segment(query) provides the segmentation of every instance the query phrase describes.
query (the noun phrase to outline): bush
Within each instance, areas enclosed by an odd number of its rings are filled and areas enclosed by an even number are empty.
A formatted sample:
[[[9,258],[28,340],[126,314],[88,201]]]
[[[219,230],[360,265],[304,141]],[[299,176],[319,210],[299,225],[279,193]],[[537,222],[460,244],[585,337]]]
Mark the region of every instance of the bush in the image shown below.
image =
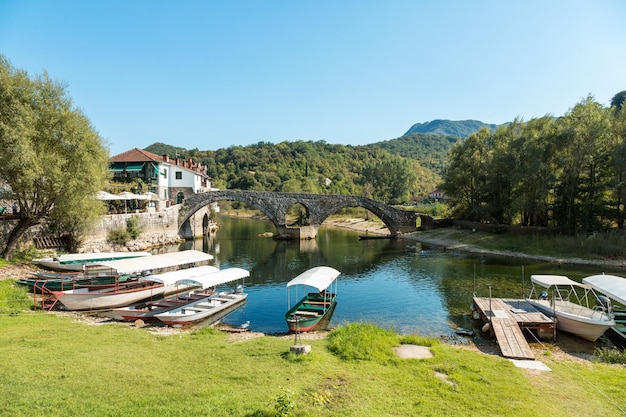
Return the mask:
[[[111,243],[120,245],[124,245],[131,240],[131,235],[126,229],[122,228],[114,228],[109,230],[107,240]]]
[[[127,230],[131,239],[137,239],[139,236],[143,231],[143,230],[140,225],[138,216],[134,216],[129,218],[128,218],[126,222],[127,226],[126,230]]]
[[[383,362],[395,358],[392,348],[400,345],[400,338],[392,331],[383,329],[373,324],[365,323],[349,323],[333,330],[328,337],[328,348],[334,354],[345,360],[370,360]]]

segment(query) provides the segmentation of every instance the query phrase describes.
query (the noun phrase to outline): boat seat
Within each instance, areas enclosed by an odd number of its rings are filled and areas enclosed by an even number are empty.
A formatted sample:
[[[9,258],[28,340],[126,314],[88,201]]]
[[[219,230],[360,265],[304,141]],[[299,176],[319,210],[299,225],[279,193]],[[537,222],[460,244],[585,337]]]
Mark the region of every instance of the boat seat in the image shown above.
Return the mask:
[[[205,309],[200,309],[192,307],[187,307],[182,310],[183,313],[188,312],[196,313],[205,311]]]
[[[316,316],[320,315],[316,312],[308,311],[297,311],[293,313],[294,315],[309,316]]]
[[[202,302],[195,305],[198,307],[210,308],[214,307],[213,305],[207,302]]]

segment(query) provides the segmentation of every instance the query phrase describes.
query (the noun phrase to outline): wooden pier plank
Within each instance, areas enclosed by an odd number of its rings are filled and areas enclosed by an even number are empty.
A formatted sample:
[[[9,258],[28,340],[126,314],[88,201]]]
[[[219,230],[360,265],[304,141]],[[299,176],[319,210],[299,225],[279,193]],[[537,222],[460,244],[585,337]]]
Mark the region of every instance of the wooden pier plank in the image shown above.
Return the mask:
[[[524,300],[473,297],[474,307],[480,312],[484,320],[491,323],[491,327],[502,353],[504,357],[515,359],[530,359],[534,361],[535,357],[526,340],[521,328],[537,328],[554,325],[554,321],[537,310]]]

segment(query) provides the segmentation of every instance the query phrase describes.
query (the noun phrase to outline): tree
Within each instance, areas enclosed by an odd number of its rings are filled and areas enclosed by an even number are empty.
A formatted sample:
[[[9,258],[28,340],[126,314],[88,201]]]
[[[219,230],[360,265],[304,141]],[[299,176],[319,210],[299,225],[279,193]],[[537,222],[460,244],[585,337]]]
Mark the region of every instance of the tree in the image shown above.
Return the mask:
[[[626,100],[626,90],[624,90],[614,95],[611,101],[611,107],[615,108],[615,111],[618,112],[622,109],[624,101]]]
[[[50,79],[47,73],[31,79],[25,71],[14,68],[5,57],[0,56],[0,147],[7,151],[0,153],[0,181],[8,186],[8,198],[19,204],[19,220],[9,235],[2,256],[7,259],[12,256],[22,235],[31,227],[40,223],[46,218],[56,223],[57,229],[77,233],[87,227],[88,220],[101,213],[104,205],[94,197],[107,181],[108,153],[101,138],[84,115],[74,108],[64,86]]]

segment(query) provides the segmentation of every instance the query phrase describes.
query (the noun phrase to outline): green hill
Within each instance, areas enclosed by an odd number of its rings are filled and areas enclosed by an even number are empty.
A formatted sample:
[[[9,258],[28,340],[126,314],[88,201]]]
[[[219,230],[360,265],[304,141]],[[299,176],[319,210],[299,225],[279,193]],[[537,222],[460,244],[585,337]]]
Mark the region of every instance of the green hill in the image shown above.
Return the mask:
[[[466,138],[483,127],[488,127],[495,130],[498,126],[494,124],[487,124],[483,122],[475,120],[454,121],[442,119],[437,119],[432,121],[423,123],[415,123],[405,134],[405,136],[415,133],[431,134],[445,136],[455,136],[461,138]]]

